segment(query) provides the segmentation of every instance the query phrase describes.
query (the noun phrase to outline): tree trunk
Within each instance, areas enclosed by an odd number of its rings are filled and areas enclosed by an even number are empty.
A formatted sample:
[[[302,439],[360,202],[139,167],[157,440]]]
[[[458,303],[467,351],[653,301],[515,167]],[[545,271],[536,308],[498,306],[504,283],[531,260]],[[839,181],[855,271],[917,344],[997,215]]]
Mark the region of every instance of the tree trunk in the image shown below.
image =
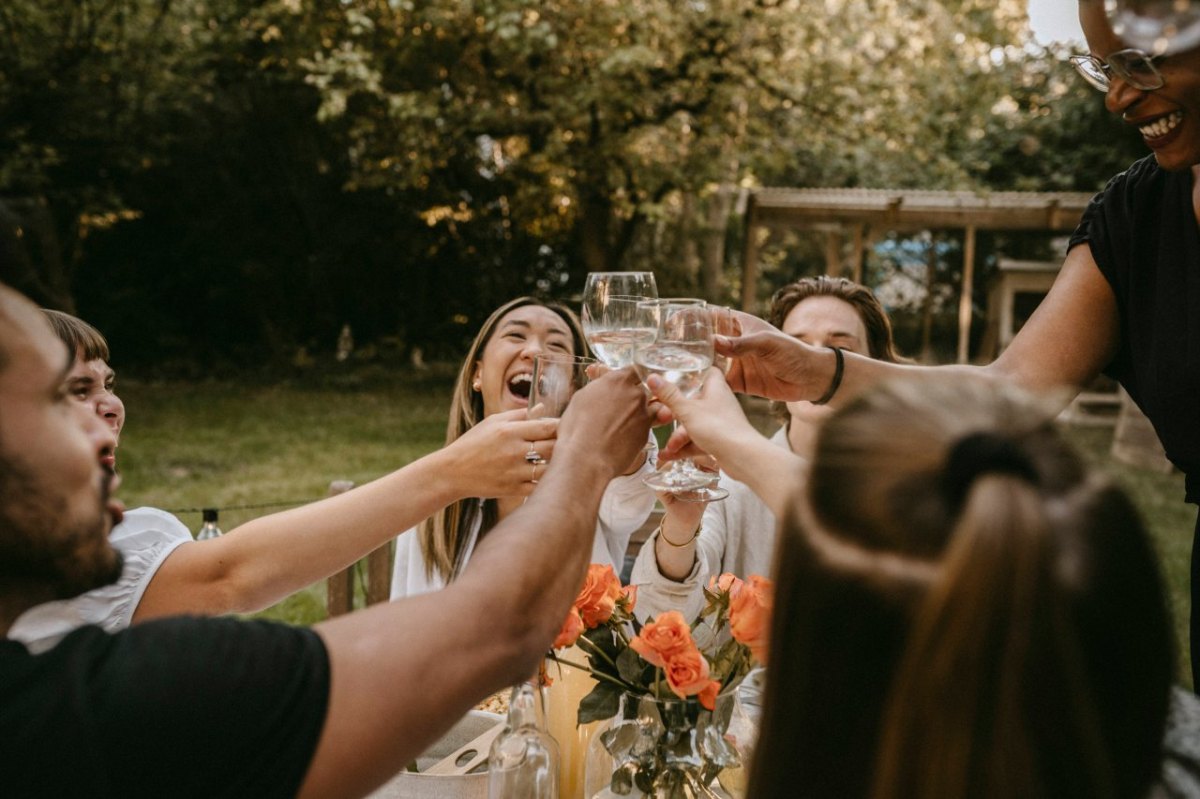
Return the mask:
[[[725,294],[724,275],[726,232],[737,190],[736,186],[727,184],[720,187],[718,191],[708,202],[706,215],[700,235],[700,254],[699,279],[701,296],[710,301],[724,304],[729,301]]]
[[[577,224],[578,239],[581,258],[586,271],[590,272],[614,270],[610,245],[611,205],[607,198],[581,192],[579,196],[580,200],[580,211]]]
[[[26,295],[37,304],[71,313],[75,311],[68,272],[62,256],[53,216],[43,198],[23,198],[19,199],[0,200],[0,280]]]

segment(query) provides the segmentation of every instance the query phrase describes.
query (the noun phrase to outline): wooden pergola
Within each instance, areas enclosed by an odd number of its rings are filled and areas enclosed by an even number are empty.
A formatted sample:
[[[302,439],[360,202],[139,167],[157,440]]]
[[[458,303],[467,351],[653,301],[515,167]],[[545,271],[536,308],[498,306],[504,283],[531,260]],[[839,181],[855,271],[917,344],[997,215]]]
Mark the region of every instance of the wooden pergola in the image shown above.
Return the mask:
[[[852,238],[849,277],[861,283],[864,251],[870,238],[889,232],[964,230],[964,271],[959,300],[958,362],[967,361],[976,252],[976,232],[981,230],[1071,232],[1076,226],[1093,194],[1069,192],[1042,193],[892,190],[888,189],[764,188],[751,191],[747,202],[741,307],[752,311],[756,300],[759,251],[766,237],[760,237],[760,229],[773,230],[807,228],[826,232],[826,270],[832,274],[843,274],[842,246],[848,234]]]

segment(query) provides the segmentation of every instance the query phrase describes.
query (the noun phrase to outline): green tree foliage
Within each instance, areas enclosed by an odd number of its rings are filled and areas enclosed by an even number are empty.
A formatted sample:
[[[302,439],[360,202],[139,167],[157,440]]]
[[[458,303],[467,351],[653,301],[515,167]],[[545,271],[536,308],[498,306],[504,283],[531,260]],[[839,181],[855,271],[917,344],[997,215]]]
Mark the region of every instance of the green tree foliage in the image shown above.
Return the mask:
[[[512,228],[560,244],[575,271],[628,267],[632,256],[658,263],[675,253],[636,248],[639,236],[662,235],[662,220],[685,226],[684,208],[697,212],[718,185],[771,180],[842,185],[965,185],[971,178],[945,142],[987,113],[986,99],[1002,86],[989,54],[1017,42],[1024,18],[1018,3],[834,0],[819,5],[799,0],[608,0],[586,4],[519,0],[436,0],[424,3],[349,0],[329,5],[343,16],[337,34],[304,64],[322,93],[322,117],[346,120],[355,160],[352,186],[432,187],[465,167],[488,176],[492,198],[506,206]],[[432,221],[468,221],[475,209],[470,201],[429,208]]]
[[[10,0],[0,6],[0,276],[47,304],[77,309],[112,336],[118,352],[156,362],[175,357],[253,362],[331,346],[343,322],[352,322],[359,343],[393,335],[404,345],[456,351],[486,311],[517,293],[567,294],[589,269],[651,267],[667,292],[720,294],[729,266],[737,187],[760,185],[1043,188],[1094,186],[1130,158],[1095,133],[1104,114],[1098,99],[1064,88],[1063,66],[1027,47],[1023,0],[542,0]]]

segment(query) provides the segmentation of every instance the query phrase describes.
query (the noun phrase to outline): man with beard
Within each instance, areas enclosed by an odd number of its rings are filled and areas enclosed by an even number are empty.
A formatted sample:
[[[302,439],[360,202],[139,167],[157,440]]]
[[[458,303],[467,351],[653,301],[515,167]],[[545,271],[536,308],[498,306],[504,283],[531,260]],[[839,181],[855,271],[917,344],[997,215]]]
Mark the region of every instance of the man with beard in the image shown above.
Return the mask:
[[[49,651],[35,656],[16,641],[0,641],[0,724],[5,741],[0,760],[5,794],[57,796],[361,796],[399,770],[479,699],[532,673],[556,633],[583,575],[602,489],[634,456],[646,439],[649,419],[641,386],[629,369],[596,380],[577,395],[560,423],[554,457],[527,503],[490,532],[459,579],[443,591],[374,607],[305,629],[263,622],[184,618],[157,620],[111,635],[89,625],[78,629]],[[123,510],[108,494],[116,481],[101,461],[116,443],[104,421],[68,397],[64,380],[72,360],[37,308],[0,284],[0,632],[32,605],[77,594],[117,579],[121,563],[106,537]],[[445,499],[432,487],[413,483],[401,493],[414,523]],[[396,502],[389,492],[402,488],[409,466],[377,496],[379,502]],[[381,480],[355,490],[370,494]]]
[[[153,507],[128,509],[108,538],[125,560],[120,580],[69,599],[37,605],[21,615],[6,633],[35,653],[46,651],[77,627],[94,623],[110,633],[150,619],[183,614],[208,615],[256,612],[350,565],[393,538],[400,513],[408,512],[402,489],[388,491],[396,500],[389,504],[357,491],[339,504],[319,503],[256,518],[218,538],[194,542],[187,528],[171,514]],[[434,486],[439,475],[454,498],[470,495],[527,497],[539,471],[511,454],[535,445],[547,458],[551,457],[557,419],[527,419],[523,410],[497,414],[414,468],[424,471],[418,482]],[[66,379],[68,395],[109,427],[118,446],[126,418],[123,402],[116,393],[108,343],[96,328],[77,318],[54,310],[43,310],[55,333],[75,356]],[[101,463],[110,470],[117,468],[117,448],[103,454]],[[380,479],[377,489],[402,479],[397,472]]]

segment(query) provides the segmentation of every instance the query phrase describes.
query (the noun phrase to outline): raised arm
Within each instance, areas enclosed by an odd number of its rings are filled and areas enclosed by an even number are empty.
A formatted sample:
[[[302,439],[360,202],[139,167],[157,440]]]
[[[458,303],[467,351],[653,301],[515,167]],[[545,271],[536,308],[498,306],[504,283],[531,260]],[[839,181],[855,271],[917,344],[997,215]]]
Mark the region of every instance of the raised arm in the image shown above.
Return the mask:
[[[349,565],[445,505],[466,496],[526,495],[532,490],[531,471],[521,458],[534,440],[543,456],[551,455],[558,419],[525,420],[523,409],[490,416],[452,444],[397,471],[341,495],[299,508],[252,520],[218,539],[185,544],[174,551],[159,568],[136,608],[134,622],[184,613],[205,615],[259,610]]]
[[[965,365],[925,366],[892,364],[844,352],[844,366],[839,386],[829,403],[836,407],[886,378],[932,368],[970,371],[981,369],[1011,380],[1032,391],[1043,392],[1059,388],[1079,390],[1098,374],[1115,354],[1119,338],[1119,323],[1115,296],[1085,243],[1071,249],[1050,292],[996,361],[983,367]],[[717,337],[716,350],[732,359],[726,379],[735,391],[783,401],[815,400],[827,393],[835,379],[837,358],[831,349],[810,346],[760,322],[742,324],[743,335],[733,338]],[[1064,404],[1073,395],[1068,390],[1061,394]]]
[[[484,695],[530,675],[553,639],[580,584],[590,552],[599,500],[609,480],[627,466],[646,439],[648,419],[644,393],[630,370],[620,370],[593,382],[574,397],[561,423],[555,457],[526,504],[514,511],[481,540],[462,576],[443,591],[400,600],[326,622],[316,628],[326,643],[331,663],[331,694],[326,723],[302,790],[301,796],[362,795],[406,764]]]
[[[1119,318],[1114,292],[1096,264],[1089,246],[1082,244],[1071,249],[1049,293],[997,360],[985,368],[989,371],[1012,380],[1033,392],[1065,387],[1083,388],[1114,358],[1119,341]],[[1070,392],[1063,395],[1064,402],[1070,399]]]

